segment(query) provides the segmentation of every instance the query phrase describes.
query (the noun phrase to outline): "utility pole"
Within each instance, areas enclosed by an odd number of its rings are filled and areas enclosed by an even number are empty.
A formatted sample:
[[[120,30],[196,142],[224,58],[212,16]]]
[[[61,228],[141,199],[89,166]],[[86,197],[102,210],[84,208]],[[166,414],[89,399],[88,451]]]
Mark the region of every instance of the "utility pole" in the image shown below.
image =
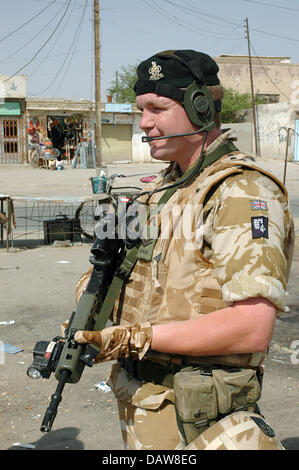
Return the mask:
[[[100,64],[100,17],[99,12],[100,8],[99,4],[99,0],[94,0],[94,38],[95,76],[95,112],[96,116],[95,129],[95,138],[96,160],[96,167],[98,172],[102,166],[102,159],[101,136],[101,97]]]
[[[253,81],[252,66],[251,57],[250,44],[249,31],[248,22],[248,18],[246,18],[246,32],[248,44],[248,48],[249,66],[250,73],[251,93],[252,108],[253,122],[254,133],[255,149],[255,154],[257,157],[258,153],[257,130],[256,121],[256,114],[255,110],[254,93]]]
[[[115,74],[116,76],[116,91],[117,89],[116,97],[116,101],[118,104],[118,98],[119,94],[118,87],[119,84],[118,79],[118,72],[117,70]]]

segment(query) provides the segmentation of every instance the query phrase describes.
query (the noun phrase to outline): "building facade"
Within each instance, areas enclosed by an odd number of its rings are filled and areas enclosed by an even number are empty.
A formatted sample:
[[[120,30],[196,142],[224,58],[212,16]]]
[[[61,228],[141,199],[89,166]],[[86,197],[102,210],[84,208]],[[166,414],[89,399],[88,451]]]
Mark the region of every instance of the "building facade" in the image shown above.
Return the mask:
[[[5,75],[0,75],[0,163],[22,163],[26,153],[26,135],[25,131],[26,117],[26,98],[27,94],[26,85],[26,75],[13,76]]]
[[[297,99],[299,87],[299,64],[292,64],[290,57],[251,57],[254,94],[266,99],[268,103],[287,102]],[[221,55],[214,58],[219,67],[219,77],[222,84],[225,88],[230,88],[241,93],[247,93],[251,94],[251,89],[249,60],[248,56],[226,55]]]

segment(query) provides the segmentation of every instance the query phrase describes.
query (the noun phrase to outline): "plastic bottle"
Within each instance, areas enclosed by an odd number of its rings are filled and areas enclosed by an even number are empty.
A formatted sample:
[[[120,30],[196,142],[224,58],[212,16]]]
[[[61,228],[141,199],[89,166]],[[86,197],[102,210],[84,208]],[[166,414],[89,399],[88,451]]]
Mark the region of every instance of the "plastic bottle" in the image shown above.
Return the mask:
[[[107,177],[104,170],[101,170],[99,177],[99,187],[98,192],[101,193],[105,192],[106,188],[107,181]]]

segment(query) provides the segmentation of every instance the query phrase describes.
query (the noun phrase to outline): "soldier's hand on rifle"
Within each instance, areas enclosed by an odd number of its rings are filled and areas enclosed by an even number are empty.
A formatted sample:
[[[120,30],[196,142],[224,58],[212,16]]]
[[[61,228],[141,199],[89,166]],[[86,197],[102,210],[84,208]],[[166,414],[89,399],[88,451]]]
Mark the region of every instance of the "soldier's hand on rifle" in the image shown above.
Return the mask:
[[[140,360],[144,357],[148,349],[149,349],[152,337],[152,329],[150,323],[144,323],[142,324],[137,324],[131,327],[117,326],[109,327],[99,331],[90,331],[84,330],[77,331],[74,337],[78,343],[92,343],[99,347],[100,351],[95,360],[96,363],[117,359],[121,357],[127,358],[129,356]]]

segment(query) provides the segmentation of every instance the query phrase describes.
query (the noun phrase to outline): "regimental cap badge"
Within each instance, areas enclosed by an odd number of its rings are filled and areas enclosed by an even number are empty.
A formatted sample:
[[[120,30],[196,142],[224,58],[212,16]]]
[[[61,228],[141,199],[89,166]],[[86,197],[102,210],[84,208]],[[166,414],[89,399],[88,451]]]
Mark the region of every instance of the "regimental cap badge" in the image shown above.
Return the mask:
[[[151,66],[149,70],[150,78],[148,79],[153,80],[155,80],[156,81],[164,77],[164,76],[161,72],[162,67],[159,65],[154,61],[152,61],[152,68]]]

